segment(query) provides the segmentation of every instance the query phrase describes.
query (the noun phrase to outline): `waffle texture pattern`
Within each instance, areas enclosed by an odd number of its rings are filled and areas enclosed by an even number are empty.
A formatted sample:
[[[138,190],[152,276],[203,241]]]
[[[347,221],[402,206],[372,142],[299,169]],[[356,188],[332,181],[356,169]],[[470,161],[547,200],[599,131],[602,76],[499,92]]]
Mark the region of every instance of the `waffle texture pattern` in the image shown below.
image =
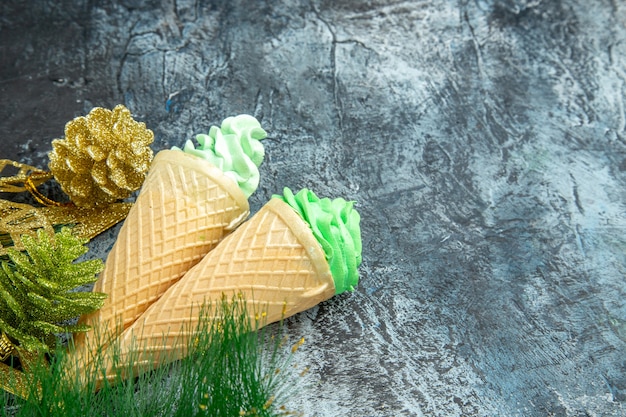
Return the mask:
[[[226,176],[217,168],[197,157],[173,150],[164,150],[157,154],[141,191],[127,218],[107,259],[104,270],[95,285],[93,290],[109,294],[104,306],[93,314],[81,318],[81,322],[102,327],[104,325],[110,330],[117,328],[116,334],[128,327],[192,267],[196,264],[230,232],[249,215],[249,206],[247,200],[235,182]],[[75,341],[77,351],[86,341],[79,337]]]
[[[255,320],[258,326],[277,321],[310,308],[335,295],[334,283],[323,251],[306,222],[286,203],[278,199],[271,199],[260,211],[225,239],[156,302],[131,326],[120,336],[122,356],[137,346],[141,353],[136,365],[145,369],[158,364],[163,358],[174,360],[183,356],[190,337],[197,326],[201,307],[207,303],[219,303],[224,296],[228,299],[239,295],[247,304],[247,310],[250,320]]]

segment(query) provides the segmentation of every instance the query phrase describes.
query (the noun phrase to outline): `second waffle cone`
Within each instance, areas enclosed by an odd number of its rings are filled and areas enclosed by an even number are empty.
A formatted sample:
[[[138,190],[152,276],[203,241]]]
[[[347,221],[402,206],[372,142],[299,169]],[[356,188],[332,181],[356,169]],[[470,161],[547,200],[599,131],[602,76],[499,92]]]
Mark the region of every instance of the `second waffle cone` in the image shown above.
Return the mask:
[[[126,358],[132,353],[135,372],[148,370],[166,361],[173,361],[184,356],[190,340],[200,320],[199,313],[203,305],[209,302],[213,308],[224,299],[236,298],[244,301],[253,327],[274,322],[310,308],[332,297],[335,293],[335,286],[323,251],[307,224],[289,205],[278,199],[273,198],[256,214],[223,241],[156,302],[131,326],[120,336],[117,354],[121,360],[117,361],[125,367]],[[116,373],[110,366],[106,375],[112,379]]]

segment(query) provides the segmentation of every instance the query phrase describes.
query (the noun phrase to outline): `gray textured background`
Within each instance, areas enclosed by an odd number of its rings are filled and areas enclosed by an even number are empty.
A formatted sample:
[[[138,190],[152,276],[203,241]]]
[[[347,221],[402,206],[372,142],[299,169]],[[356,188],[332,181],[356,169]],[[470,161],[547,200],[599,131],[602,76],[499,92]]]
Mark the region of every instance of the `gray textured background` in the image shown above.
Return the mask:
[[[251,201],[254,210],[282,187],[309,187],[322,196],[342,196],[359,202],[364,244],[360,286],[355,293],[340,296],[288,321],[290,335],[307,338],[296,359],[312,370],[298,382],[302,392],[290,404],[311,416],[601,416],[626,414],[626,239],[624,235],[626,202],[626,4],[621,0],[277,1],[85,1],[2,1],[0,5],[0,155],[45,167],[51,139],[62,136],[64,123],[96,106],[110,107],[123,103],[155,132],[154,150],[180,144],[228,116],[244,112],[257,116],[269,133],[261,186]],[[94,241],[94,253],[104,257],[115,236],[115,228]]]

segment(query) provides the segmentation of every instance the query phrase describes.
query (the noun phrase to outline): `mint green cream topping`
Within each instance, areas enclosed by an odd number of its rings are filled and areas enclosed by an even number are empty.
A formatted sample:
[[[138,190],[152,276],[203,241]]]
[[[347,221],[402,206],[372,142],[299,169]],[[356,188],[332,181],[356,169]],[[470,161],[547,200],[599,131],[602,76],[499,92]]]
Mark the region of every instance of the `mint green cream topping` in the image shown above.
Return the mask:
[[[258,168],[264,159],[264,148],[260,141],[267,136],[257,119],[252,116],[244,114],[227,118],[222,122],[221,127],[212,126],[208,134],[200,134],[195,137],[199,147],[195,147],[191,140],[186,141],[182,151],[202,158],[221,169],[225,174],[235,180],[248,199],[257,188],[260,176]],[[172,149],[181,150],[180,148],[174,147]]]
[[[290,188],[284,188],[283,196],[277,195],[272,197],[280,198],[294,209],[310,226],[314,236],[320,244],[326,256],[335,285],[337,295],[347,290],[353,291],[358,282],[358,267],[362,260],[362,246],[360,230],[360,214],[353,208],[354,202],[338,198],[331,200],[327,198],[320,199],[311,190],[303,189],[294,195]]]

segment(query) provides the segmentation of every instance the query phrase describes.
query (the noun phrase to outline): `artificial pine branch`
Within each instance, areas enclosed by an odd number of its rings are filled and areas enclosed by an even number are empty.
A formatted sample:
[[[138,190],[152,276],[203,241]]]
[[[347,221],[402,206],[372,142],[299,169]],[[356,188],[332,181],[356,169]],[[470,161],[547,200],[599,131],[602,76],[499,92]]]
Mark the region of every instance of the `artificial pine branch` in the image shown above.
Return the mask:
[[[66,417],[105,416],[121,415],[127,417],[163,416],[182,417],[231,417],[235,416],[282,417],[303,415],[288,409],[286,401],[297,392],[298,363],[294,354],[302,343],[302,339],[289,349],[286,329],[279,323],[257,329],[264,324],[262,317],[256,324],[251,323],[246,301],[239,296],[200,308],[198,327],[186,329],[192,334],[184,346],[179,339],[173,346],[164,344],[163,349],[184,349],[189,355],[167,366],[161,366],[152,371],[126,378],[137,371],[136,363],[144,353],[135,352],[125,359],[116,354],[106,359],[102,350],[98,350],[92,361],[81,370],[89,383],[86,387],[67,377],[67,366],[75,366],[72,351],[58,345],[50,362],[39,356],[30,369],[27,382],[30,395],[20,398],[5,397],[5,407],[0,406],[0,417],[62,416]],[[106,372],[109,364],[120,372],[112,379],[105,382],[95,396],[95,381]],[[120,352],[120,339],[112,340],[113,351]],[[112,330],[105,327],[101,329],[104,337]]]
[[[88,326],[80,326],[63,323],[80,315],[94,311],[102,306],[106,295],[103,293],[70,291],[82,285],[92,283],[97,279],[97,275],[103,268],[102,260],[74,261],[89,250],[84,245],[87,241],[73,236],[69,228],[64,228],[52,237],[42,229],[37,232],[37,238],[26,235],[22,236],[25,253],[10,248],[6,250],[10,261],[0,261],[0,329],[22,348],[31,351],[47,352],[54,349],[56,340],[54,334],[89,330]]]

